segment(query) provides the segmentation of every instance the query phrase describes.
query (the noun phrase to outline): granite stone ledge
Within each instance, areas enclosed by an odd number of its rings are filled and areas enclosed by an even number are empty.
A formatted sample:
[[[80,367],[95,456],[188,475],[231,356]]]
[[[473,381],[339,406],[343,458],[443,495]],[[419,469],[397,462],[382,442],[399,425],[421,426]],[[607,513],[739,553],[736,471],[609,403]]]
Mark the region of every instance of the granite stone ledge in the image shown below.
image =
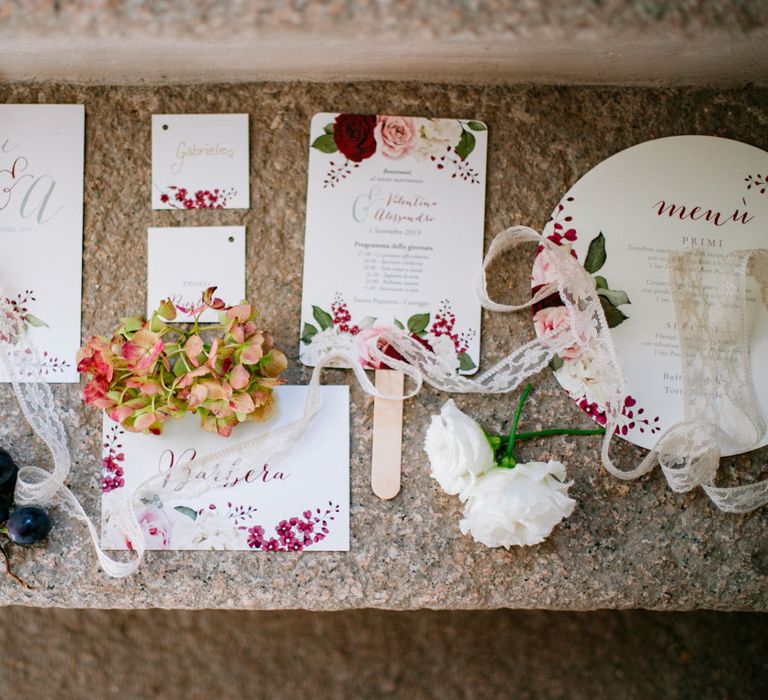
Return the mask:
[[[147,226],[178,224],[246,224],[248,291],[292,362],[288,379],[299,384],[309,378],[297,359],[309,121],[314,112],[328,110],[476,117],[490,124],[486,242],[500,229],[521,222],[540,229],[561,194],[589,168],[618,150],[654,137],[691,133],[722,135],[768,149],[768,89],[717,90],[506,86],[476,87],[394,83],[332,84],[275,83],[149,88],[123,88],[7,83],[0,86],[3,102],[83,102],[86,107],[86,141],[83,335],[108,332],[120,315],[144,309]],[[56,525],[48,547],[13,552],[19,572],[39,587],[31,594],[3,578],[0,604],[84,608],[298,608],[330,610],[346,608],[540,608],[582,610],[612,608],[768,610],[768,508],[740,517],[717,512],[702,493],[673,494],[658,471],[635,482],[619,482],[601,469],[596,440],[559,438],[525,448],[525,457],[560,458],[568,465],[578,506],[572,517],[542,546],[509,551],[485,549],[459,533],[460,503],[440,492],[428,476],[421,440],[429,419],[447,397],[429,389],[406,404],[402,494],[392,502],[379,502],[369,489],[372,402],[356,387],[352,386],[351,552],[270,556],[252,553],[150,553],[138,575],[118,581],[100,572],[84,528],[55,512]],[[250,112],[252,209],[250,212],[153,212],[150,207],[150,114],[154,112]],[[98,519],[100,498],[100,413],[82,406],[77,386],[56,386],[54,392],[68,429],[76,461],[70,484],[88,512]],[[526,427],[568,423],[588,428],[589,422],[546,372],[536,378],[524,421]],[[11,444],[23,463],[47,464],[46,453],[23,422],[8,386],[0,386],[0,442]],[[488,364],[533,335],[529,317],[484,314],[482,364]],[[461,396],[456,403],[494,430],[506,428],[517,396]],[[501,262],[496,271],[495,295],[520,299],[525,293],[532,257],[528,254]],[[744,472],[765,476],[766,449],[729,461],[726,479]],[[644,451],[622,443],[616,450],[619,459],[634,464]],[[345,372],[328,374],[330,382],[350,382]]]

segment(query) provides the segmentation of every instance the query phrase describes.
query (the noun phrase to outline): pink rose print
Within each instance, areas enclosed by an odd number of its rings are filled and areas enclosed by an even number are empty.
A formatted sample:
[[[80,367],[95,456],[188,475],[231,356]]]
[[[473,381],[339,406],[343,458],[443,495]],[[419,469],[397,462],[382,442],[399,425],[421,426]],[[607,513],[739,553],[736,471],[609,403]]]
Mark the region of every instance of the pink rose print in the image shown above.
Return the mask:
[[[533,319],[537,337],[546,337],[553,338],[568,330],[569,326],[567,309],[563,306],[552,307],[544,308],[536,312]],[[581,352],[578,345],[573,345],[560,351],[558,354],[564,360],[580,358]]]
[[[397,328],[393,326],[375,326],[360,331],[355,335],[354,342],[354,346],[362,366],[371,369],[380,369],[386,367],[373,354],[372,341],[383,333],[389,331],[398,332]],[[389,344],[381,338],[376,344],[379,350],[386,353]]]
[[[399,159],[409,155],[416,143],[418,134],[413,118],[394,116],[379,116],[374,132],[376,140],[380,145],[382,155],[390,159]]]
[[[550,259],[550,255],[547,250],[542,249],[535,258],[531,276],[531,281],[532,287],[538,288],[552,282],[557,282],[558,276],[555,267]]]
[[[162,509],[149,506],[141,510],[137,514],[137,518],[144,535],[147,548],[152,549],[169,549],[171,542],[171,536],[172,526],[170,521]],[[133,549],[131,542],[127,540],[127,545],[129,549]]]

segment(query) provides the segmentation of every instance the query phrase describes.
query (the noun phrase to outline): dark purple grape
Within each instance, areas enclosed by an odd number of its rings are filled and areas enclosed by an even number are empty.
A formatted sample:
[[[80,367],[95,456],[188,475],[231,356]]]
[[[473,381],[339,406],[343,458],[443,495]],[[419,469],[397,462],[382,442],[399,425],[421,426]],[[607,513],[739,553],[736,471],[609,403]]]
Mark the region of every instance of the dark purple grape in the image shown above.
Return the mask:
[[[35,506],[26,506],[14,510],[8,518],[6,525],[8,536],[13,543],[23,546],[28,546],[44,540],[50,532],[52,524],[48,515],[42,508]]]
[[[0,498],[0,524],[3,524],[8,519],[10,507],[10,504]]]
[[[9,494],[12,496],[14,492],[18,473],[18,467],[9,453],[0,447],[0,494]]]

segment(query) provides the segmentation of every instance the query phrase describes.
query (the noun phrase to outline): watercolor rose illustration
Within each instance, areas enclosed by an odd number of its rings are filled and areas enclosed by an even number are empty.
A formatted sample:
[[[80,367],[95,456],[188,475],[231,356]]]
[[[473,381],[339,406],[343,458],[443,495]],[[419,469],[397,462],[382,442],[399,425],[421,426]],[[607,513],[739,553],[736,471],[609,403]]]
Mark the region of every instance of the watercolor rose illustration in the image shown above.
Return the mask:
[[[585,339],[554,356],[550,364],[558,381],[580,408],[600,425],[605,426],[607,419],[605,409],[607,393],[613,379],[607,367],[602,367],[593,358],[594,353],[590,348],[591,340]],[[590,242],[582,266],[592,277],[609,328],[615,328],[628,319],[625,309],[631,302],[625,291],[611,287],[603,273],[608,257],[605,235],[600,231]],[[551,337],[568,328],[568,314],[559,293],[555,292],[533,306],[534,326],[538,337]],[[545,229],[547,239],[557,246],[564,248],[578,261],[578,256],[571,246],[579,237],[569,205],[575,197],[569,196],[560,202]],[[616,427],[617,434],[627,435],[628,431],[636,428],[642,433],[649,432],[653,434],[659,431],[659,416],[649,417],[632,396],[627,396],[622,407],[622,424]],[[546,248],[540,245],[535,258],[531,275],[531,292],[535,295],[544,285],[558,281],[558,272]]]
[[[391,324],[377,323],[377,318],[367,317],[354,324],[348,307],[342,296],[337,294],[329,312],[318,306],[312,306],[314,324],[305,322],[301,336],[303,361],[311,365],[317,364],[324,355],[335,350],[347,350],[353,353],[365,369],[381,369],[384,365],[374,352],[374,346],[385,355],[401,361],[405,359],[381,336],[386,332],[401,333],[414,340],[433,353],[442,367],[451,372],[470,372],[476,367],[468,352],[471,340],[475,334],[471,329],[460,333],[456,326],[456,317],[449,302],[445,300],[434,314],[426,313],[412,315],[405,324],[396,319]]]
[[[329,155],[339,153],[344,157],[344,161],[330,160],[323,187],[334,187],[364,161],[377,154],[387,160],[399,160],[412,155],[419,160],[431,162],[438,171],[448,172],[452,178],[476,184],[480,182],[479,172],[468,161],[477,144],[476,134],[488,130],[484,123],[474,120],[439,119],[382,115],[338,114],[311,143],[312,148]]]
[[[146,545],[148,549],[167,549],[171,546],[172,525],[168,517],[162,509],[152,506],[148,506],[136,512],[136,516],[143,533]],[[127,544],[129,548],[133,548],[129,540]]]
[[[353,162],[359,162],[375,154],[377,144],[374,135],[377,120],[375,116],[365,115],[340,114],[336,119],[333,128],[333,141],[340,152]]]
[[[391,159],[399,159],[409,155],[418,139],[418,134],[414,119],[409,117],[385,116],[379,116],[374,134],[377,141],[381,146],[382,155]]]

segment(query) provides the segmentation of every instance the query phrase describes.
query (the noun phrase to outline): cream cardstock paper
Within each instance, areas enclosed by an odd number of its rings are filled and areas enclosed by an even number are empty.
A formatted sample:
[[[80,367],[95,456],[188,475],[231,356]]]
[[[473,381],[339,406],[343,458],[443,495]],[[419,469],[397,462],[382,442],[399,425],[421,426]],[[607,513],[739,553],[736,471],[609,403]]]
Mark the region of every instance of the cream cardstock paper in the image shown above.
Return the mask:
[[[321,391],[322,407],[301,438],[285,455],[268,464],[255,464],[236,482],[213,483],[204,495],[191,499],[180,496],[164,503],[151,502],[136,510],[150,549],[221,549],[267,551],[347,551],[349,547],[349,391],[347,386],[322,386]],[[301,416],[308,387],[284,386],[276,388],[277,408],[275,415],[264,423],[246,423],[237,427],[232,437],[227,439],[201,430],[198,417],[192,415],[166,422],[162,436],[129,433],[105,416],[103,421],[104,443],[102,542],[105,549],[126,549],[125,536],[114,523],[121,497],[158,472],[176,468],[196,456],[220,450],[231,441],[241,441],[285,425]]]
[[[348,115],[317,113],[311,122],[303,288],[301,360],[313,366],[322,354],[333,348],[365,343],[367,337],[385,327],[401,325],[418,335],[449,362],[467,372],[474,372],[479,362],[481,306],[474,288],[483,253],[487,133],[485,124],[470,120],[399,117],[355,117],[363,136],[346,145],[340,124]]]
[[[187,114],[183,115],[152,115],[152,209],[248,209],[250,204],[249,187],[249,118],[247,114]]]
[[[227,227],[180,227],[148,228],[147,312],[148,318],[163,299],[170,297],[176,304],[188,309],[199,306],[202,292],[208,287],[217,286],[215,296],[222,298],[227,304],[237,304],[246,297],[245,270],[245,226]],[[200,319],[204,322],[216,322],[218,318],[215,311],[207,308]],[[192,315],[179,312],[178,321],[192,320]]]
[[[75,383],[79,381],[75,357],[80,344],[82,271],[84,132],[84,107],[80,105],[10,105],[0,105],[0,283],[19,313],[29,313],[47,325],[31,328],[30,338],[38,350],[42,365],[41,375],[44,381]],[[7,373],[0,367],[0,381],[7,381]]]

